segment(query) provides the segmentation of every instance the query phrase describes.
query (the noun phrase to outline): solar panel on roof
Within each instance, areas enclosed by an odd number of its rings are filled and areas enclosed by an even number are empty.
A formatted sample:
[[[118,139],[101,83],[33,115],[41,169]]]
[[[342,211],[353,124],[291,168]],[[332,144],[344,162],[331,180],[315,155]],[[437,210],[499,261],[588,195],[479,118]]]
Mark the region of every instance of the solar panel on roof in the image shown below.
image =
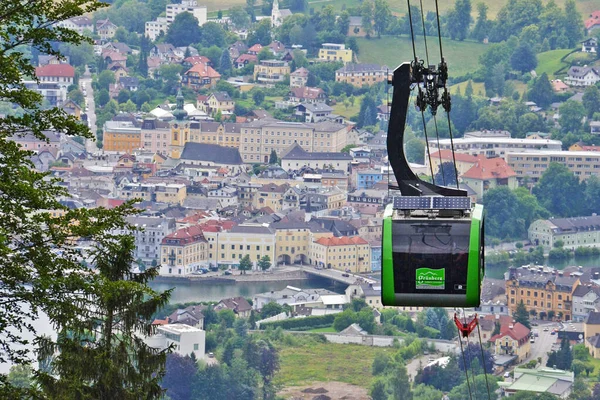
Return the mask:
[[[429,209],[431,208],[431,197],[409,196],[398,196],[394,198],[393,205],[394,209],[406,210]]]
[[[433,207],[431,208],[438,209],[443,209],[466,210],[471,209],[471,199],[467,197],[433,197]]]

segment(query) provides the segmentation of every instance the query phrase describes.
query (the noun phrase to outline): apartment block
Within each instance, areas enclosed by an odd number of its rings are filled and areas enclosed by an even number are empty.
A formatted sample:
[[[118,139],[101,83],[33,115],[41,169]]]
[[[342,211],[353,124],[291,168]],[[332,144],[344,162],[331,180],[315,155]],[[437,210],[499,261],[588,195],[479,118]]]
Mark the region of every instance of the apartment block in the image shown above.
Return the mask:
[[[103,128],[103,150],[127,153],[131,153],[141,147],[141,128],[135,126],[131,121],[106,121]]]
[[[482,155],[491,158],[496,156],[501,157],[508,161],[507,156],[509,154],[532,152],[551,151],[561,151],[562,147],[562,142],[557,140],[543,139],[529,139],[507,138],[503,136],[487,136],[485,137],[473,137],[457,138],[453,139],[454,143],[454,148],[457,153],[462,153],[469,154],[473,156]],[[438,148],[438,140],[429,140],[429,147],[432,154],[440,150],[452,150],[452,141],[449,139],[440,139]]]
[[[204,234],[209,244],[208,257],[212,265],[228,265],[237,266],[242,258],[247,255],[249,256],[251,261],[255,263],[263,257],[268,256],[273,264],[275,260],[275,230],[266,226],[255,224],[243,224],[232,227],[230,230],[217,232],[206,230]]]
[[[138,229],[133,233],[135,237],[135,259],[144,262],[148,267],[152,265],[158,265],[160,260],[160,244],[165,236],[175,231],[176,226],[174,218],[170,218],[155,216],[131,216],[127,218],[127,222]]]
[[[352,63],[353,53],[351,49],[346,49],[345,44],[323,43],[321,48],[319,49],[318,58],[323,61],[341,61],[345,63]]]
[[[523,152],[515,153],[507,153],[506,158],[507,162],[517,174],[519,178],[527,176],[533,183],[537,182],[549,166],[551,162],[559,163],[565,166],[577,176],[581,180],[587,180],[591,175],[600,175],[600,152],[582,151],[567,151],[557,150],[555,151]]]
[[[145,24],[145,35],[153,42],[159,37],[161,33],[166,34],[167,30],[168,30],[169,24],[166,17],[159,17],[154,21],[147,21]]]
[[[254,71],[253,78],[254,80],[264,84],[272,84],[284,81],[286,76],[290,74],[290,68],[288,63],[284,61],[276,60],[263,60],[258,64],[254,66]]]
[[[540,266],[531,267],[509,268],[508,276],[506,282],[506,292],[510,313],[514,314],[518,304],[522,301],[529,312],[533,311],[539,319],[552,319],[557,318],[566,321],[571,320],[573,292],[579,284],[579,278],[564,275],[562,271]]]
[[[181,4],[168,4],[166,7],[166,19],[169,24],[172,23],[177,15],[184,12],[188,12],[194,16],[198,21],[198,25],[201,26],[206,23],[207,19],[207,6],[199,6],[197,0],[182,0]]]
[[[126,200],[139,199],[151,202],[158,202],[182,205],[186,198],[186,186],[182,184],[169,184],[163,183],[151,184],[134,183],[123,186],[119,192],[119,197]]]
[[[310,224],[306,222],[279,222],[271,225],[276,231],[276,259],[278,263],[288,264],[297,263],[310,264],[310,255],[312,242],[321,238],[328,238],[334,236],[331,232],[317,224]]]
[[[168,154],[169,152],[171,140],[171,129],[169,123],[152,118],[145,118],[142,124],[140,133],[141,141],[141,148],[152,153]]]
[[[189,130],[191,142],[212,144],[239,149],[240,145],[241,130],[243,125],[238,123],[224,123],[207,121],[192,125],[194,126]]]
[[[364,85],[372,85],[379,82],[384,82],[387,80],[388,72],[388,68],[385,66],[381,66],[377,64],[352,64],[350,63],[339,69],[335,73],[335,81],[338,82],[349,83],[357,87],[361,87]]]
[[[565,248],[570,249],[575,249],[579,247],[596,247],[600,246],[600,216],[594,215],[589,216],[566,218],[557,218],[546,220],[537,220],[532,223],[528,230],[528,238],[535,246],[540,245],[548,250],[553,248],[556,241],[562,241]]]
[[[180,229],[164,237],[161,243],[161,253],[160,275],[165,276],[184,276],[197,271],[203,266],[208,265],[208,243],[204,236],[200,225]]]
[[[365,240],[359,237],[344,237],[339,237],[321,238],[311,243],[309,261],[311,265],[319,266],[323,268],[330,268],[355,273],[371,271],[371,251],[369,243]]]
[[[205,348],[205,331],[199,328],[190,326],[185,324],[178,323],[178,324],[157,325],[155,334],[145,339],[149,347],[160,349],[172,348],[174,352],[182,356],[188,356],[193,352],[197,359],[204,358]]]

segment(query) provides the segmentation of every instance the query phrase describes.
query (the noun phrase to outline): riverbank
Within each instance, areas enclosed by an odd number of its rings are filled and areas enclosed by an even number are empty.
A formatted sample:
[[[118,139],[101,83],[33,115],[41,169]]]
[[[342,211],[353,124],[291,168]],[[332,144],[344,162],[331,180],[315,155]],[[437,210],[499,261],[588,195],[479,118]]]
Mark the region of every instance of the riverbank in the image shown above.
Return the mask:
[[[237,272],[232,275],[209,276],[203,275],[197,275],[181,277],[176,276],[172,277],[159,276],[154,279],[159,283],[183,283],[192,284],[196,283],[203,284],[234,284],[238,282],[244,282],[248,283],[259,282],[274,282],[290,280],[298,281],[299,280],[308,280],[311,276],[307,273],[300,270],[287,271],[261,272],[252,272],[242,275]]]

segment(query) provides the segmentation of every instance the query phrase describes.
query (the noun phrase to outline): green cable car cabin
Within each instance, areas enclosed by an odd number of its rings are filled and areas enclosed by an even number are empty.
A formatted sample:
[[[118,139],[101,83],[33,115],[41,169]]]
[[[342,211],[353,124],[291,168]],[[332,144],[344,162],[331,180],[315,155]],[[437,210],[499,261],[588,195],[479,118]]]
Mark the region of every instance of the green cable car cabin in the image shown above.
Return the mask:
[[[418,89],[417,108],[424,110],[429,104],[434,115],[437,105],[443,105],[447,112],[450,107],[443,74],[446,65],[443,61],[438,68],[434,66],[425,67],[416,61],[402,64],[393,72],[392,85],[394,90],[387,137],[388,157],[398,185],[390,188],[394,202],[386,206],[383,222],[382,249],[382,304],[389,306],[475,307],[480,305],[480,295],[484,272],[484,236],[483,205],[473,205],[465,190],[444,186],[440,186],[421,180],[410,168],[404,153],[403,138],[411,87]],[[440,100],[436,91],[442,87],[445,91]],[[443,104],[445,95],[448,103]]]

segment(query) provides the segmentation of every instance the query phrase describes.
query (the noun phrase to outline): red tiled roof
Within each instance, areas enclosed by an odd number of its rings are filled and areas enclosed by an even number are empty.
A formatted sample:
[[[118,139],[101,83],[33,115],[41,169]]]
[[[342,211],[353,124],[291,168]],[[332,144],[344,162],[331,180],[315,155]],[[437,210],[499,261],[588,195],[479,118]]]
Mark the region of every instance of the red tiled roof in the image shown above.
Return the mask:
[[[122,54],[119,52],[113,51],[109,51],[102,54],[103,58],[105,59],[109,57],[113,62],[120,61],[127,61],[127,55]]]
[[[150,324],[153,325],[166,325],[168,324],[168,320],[166,319],[162,320],[160,319],[156,319]]]
[[[326,246],[332,246],[353,245],[364,245],[369,243],[360,237],[357,236],[353,237],[341,236],[343,237],[331,237],[327,238],[323,237],[316,241],[316,243]]]
[[[258,53],[262,50],[263,46],[259,44],[256,44],[252,46],[248,49],[248,52],[254,52]]]
[[[530,333],[530,329],[529,329],[517,321],[513,326],[512,324],[512,330],[510,327],[511,325],[505,325],[501,326],[499,334],[495,335],[490,338],[490,342],[495,342],[496,340],[506,336],[508,336],[515,340],[520,341],[527,338]]]
[[[551,80],[554,91],[563,91],[569,89],[569,86],[562,81],[558,79],[556,80]]]
[[[290,89],[291,97],[302,99],[318,99],[320,95],[324,93],[321,88],[305,87],[298,87]]]
[[[455,152],[455,157],[456,161],[471,163],[475,164],[477,161],[477,157],[468,154]],[[431,159],[439,159],[441,154],[441,158],[444,160],[453,160],[452,151],[448,150],[442,150],[431,154]]]
[[[108,199],[108,204],[107,208],[111,209],[122,205],[125,201],[126,200],[116,199]]]
[[[251,54],[241,54],[235,61],[237,64],[242,63],[246,61],[249,63],[252,62],[257,62],[258,60],[257,55]]]
[[[461,176],[464,178],[481,179],[479,180],[488,179],[504,179],[515,176],[517,175],[512,168],[506,163],[504,159],[498,157],[489,159],[481,155],[477,159],[477,163]]]
[[[188,63],[192,65],[197,65],[195,64],[202,63],[207,64],[211,63],[211,60],[205,56],[191,56],[184,59],[184,62]]]
[[[303,77],[308,77],[309,73],[309,72],[306,68],[302,67],[295,70],[295,71],[291,73],[292,76]]]
[[[35,72],[37,77],[68,77],[73,78],[75,73],[74,69],[71,65],[67,64],[50,64],[39,67],[36,67]]]
[[[202,77],[216,78],[220,78],[221,76],[220,74],[211,67],[204,63],[198,63],[193,66],[187,71],[185,73],[186,75],[192,73],[197,74]]]
[[[596,11],[595,11],[590,14],[590,18],[587,19],[584,24],[586,29],[589,29],[596,25],[600,25],[600,10]]]
[[[208,100],[208,96],[204,95],[198,95],[197,97],[197,101],[201,103],[203,103],[207,101]]]
[[[161,243],[163,244],[167,244],[167,242],[175,239],[178,243],[170,243],[176,245],[184,245],[192,243],[201,242],[206,240],[203,235],[202,227],[198,225],[180,229],[173,233],[164,237]]]

